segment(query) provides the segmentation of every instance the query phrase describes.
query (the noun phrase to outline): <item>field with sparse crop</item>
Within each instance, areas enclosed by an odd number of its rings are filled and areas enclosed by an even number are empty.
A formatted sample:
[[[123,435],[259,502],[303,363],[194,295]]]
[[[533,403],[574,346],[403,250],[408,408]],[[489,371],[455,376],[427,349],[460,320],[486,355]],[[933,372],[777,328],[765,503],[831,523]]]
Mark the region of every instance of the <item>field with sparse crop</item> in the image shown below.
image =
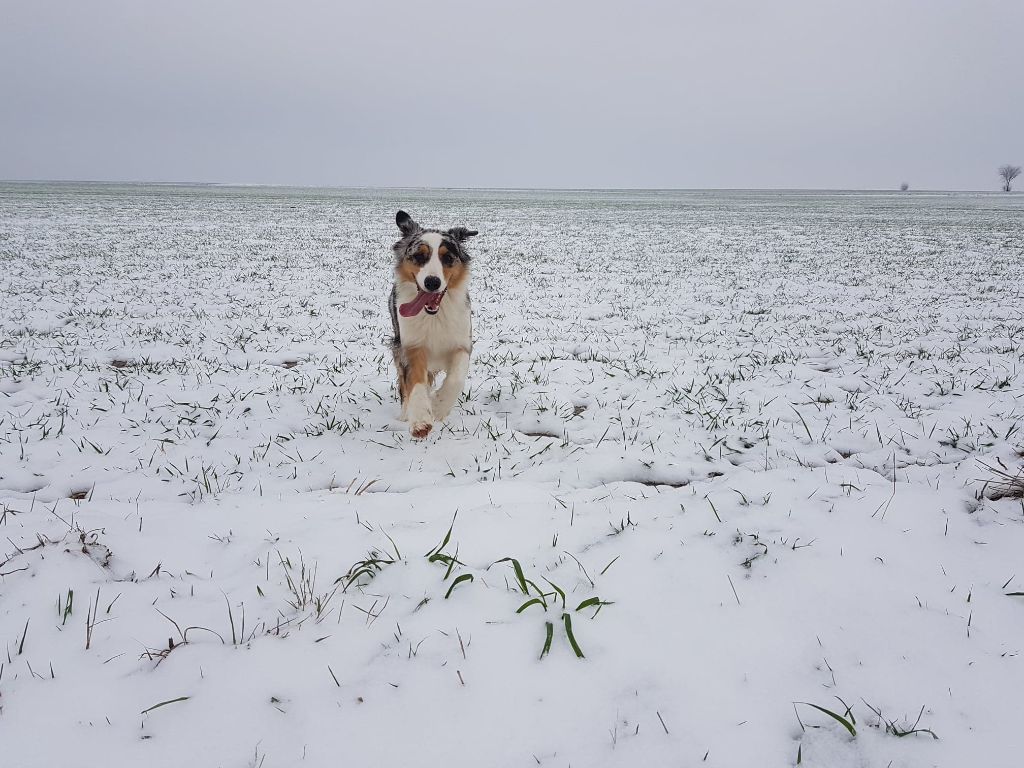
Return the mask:
[[[1024,195],[955,194],[349,190],[0,183],[0,763],[7,768],[78,766],[733,766],[1013,766],[1019,764],[1019,701],[1024,673]],[[446,425],[413,442],[399,416],[385,336],[395,212],[401,206],[426,226],[471,226],[475,347],[466,393]]]

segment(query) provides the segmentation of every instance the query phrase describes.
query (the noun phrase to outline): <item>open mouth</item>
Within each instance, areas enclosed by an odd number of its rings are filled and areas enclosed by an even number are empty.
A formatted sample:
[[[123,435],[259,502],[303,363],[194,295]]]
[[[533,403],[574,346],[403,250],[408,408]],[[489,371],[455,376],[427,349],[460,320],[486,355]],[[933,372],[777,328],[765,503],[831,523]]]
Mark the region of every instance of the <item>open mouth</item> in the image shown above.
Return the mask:
[[[398,309],[400,315],[404,317],[413,317],[418,315],[421,310],[425,310],[429,315],[435,315],[439,312],[440,305],[446,291],[434,292],[428,292],[420,290],[415,298],[411,301],[400,305]]]

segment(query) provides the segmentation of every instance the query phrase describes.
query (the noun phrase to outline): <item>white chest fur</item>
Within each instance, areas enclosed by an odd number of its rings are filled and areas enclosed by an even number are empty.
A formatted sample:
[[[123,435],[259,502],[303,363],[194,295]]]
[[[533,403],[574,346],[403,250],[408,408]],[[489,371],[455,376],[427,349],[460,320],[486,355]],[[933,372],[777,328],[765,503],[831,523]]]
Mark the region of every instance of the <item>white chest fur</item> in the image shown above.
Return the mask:
[[[423,311],[413,317],[398,317],[399,331],[403,346],[426,349],[428,370],[433,374],[446,369],[454,351],[460,349],[468,352],[471,348],[472,338],[471,311],[466,288],[448,289],[436,315],[430,315]],[[412,301],[417,293],[416,285],[408,283],[399,283],[396,303],[401,304]]]

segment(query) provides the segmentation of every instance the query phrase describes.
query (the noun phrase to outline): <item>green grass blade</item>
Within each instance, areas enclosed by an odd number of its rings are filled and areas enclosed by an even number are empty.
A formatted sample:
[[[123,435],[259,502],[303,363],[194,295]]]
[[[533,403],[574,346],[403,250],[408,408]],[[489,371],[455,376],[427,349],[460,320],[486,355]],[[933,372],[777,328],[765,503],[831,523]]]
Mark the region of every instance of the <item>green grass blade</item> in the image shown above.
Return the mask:
[[[566,597],[565,593],[559,586],[555,584],[545,577],[542,577],[548,584],[552,586],[561,599],[563,604],[563,609],[567,608],[566,607]]]
[[[853,714],[852,709],[848,704],[838,696],[834,697],[844,706],[845,710],[843,716],[848,718],[852,724],[852,725],[856,726],[856,720]]]
[[[603,601],[598,597],[595,596],[582,601],[575,610],[577,612],[585,608],[595,606],[595,605],[600,606],[606,605],[611,603]]]
[[[395,551],[395,560],[399,562],[402,558],[399,549],[396,544],[392,537],[382,530],[385,536],[387,537]]]
[[[511,562],[520,588],[524,595],[529,593],[523,570],[518,560],[510,557],[507,557],[497,561],[497,563],[506,562]]]
[[[563,620],[567,637],[572,648],[578,658],[584,658],[584,655],[577,642],[574,636],[572,628],[571,618],[568,613],[563,613]]]
[[[452,533],[455,519],[453,516],[453,520],[445,536],[440,544],[426,553],[424,557],[429,557],[443,550],[450,540]]]
[[[473,574],[465,573],[455,578],[446,593],[443,599],[448,599],[457,585],[465,581],[473,582],[474,578]]]
[[[547,606],[545,602],[540,598],[533,598],[523,603],[517,610],[516,613],[521,613],[530,606],[534,604],[539,604],[543,606],[546,611]]]
[[[443,580],[447,580],[451,575],[457,561],[458,549],[456,546],[456,553],[449,560],[448,566]]]
[[[825,708],[815,704],[807,702],[796,702],[798,703],[810,706],[831,717],[844,726],[851,736],[855,738],[856,736],[856,728],[851,722],[842,716]]]
[[[158,703],[146,709],[142,710],[140,714],[145,714],[156,709],[170,704],[187,700],[191,698],[190,696],[182,696],[176,698]]]
[[[549,653],[552,644],[553,636],[553,626],[552,622],[545,622],[546,630],[546,639],[539,658],[543,659],[546,654]]]

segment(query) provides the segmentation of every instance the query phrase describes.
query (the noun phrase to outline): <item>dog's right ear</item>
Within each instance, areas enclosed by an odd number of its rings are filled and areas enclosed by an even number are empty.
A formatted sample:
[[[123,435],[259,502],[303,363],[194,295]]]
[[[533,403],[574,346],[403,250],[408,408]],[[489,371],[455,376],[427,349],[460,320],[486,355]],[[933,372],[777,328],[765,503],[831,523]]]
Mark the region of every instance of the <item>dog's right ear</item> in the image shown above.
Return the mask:
[[[475,230],[470,230],[464,227],[454,227],[447,231],[448,236],[457,242],[461,243],[471,237],[478,235],[480,233]]]
[[[408,236],[421,231],[420,225],[412,219],[410,215],[403,210],[399,210],[396,215],[396,223],[403,235]]]

